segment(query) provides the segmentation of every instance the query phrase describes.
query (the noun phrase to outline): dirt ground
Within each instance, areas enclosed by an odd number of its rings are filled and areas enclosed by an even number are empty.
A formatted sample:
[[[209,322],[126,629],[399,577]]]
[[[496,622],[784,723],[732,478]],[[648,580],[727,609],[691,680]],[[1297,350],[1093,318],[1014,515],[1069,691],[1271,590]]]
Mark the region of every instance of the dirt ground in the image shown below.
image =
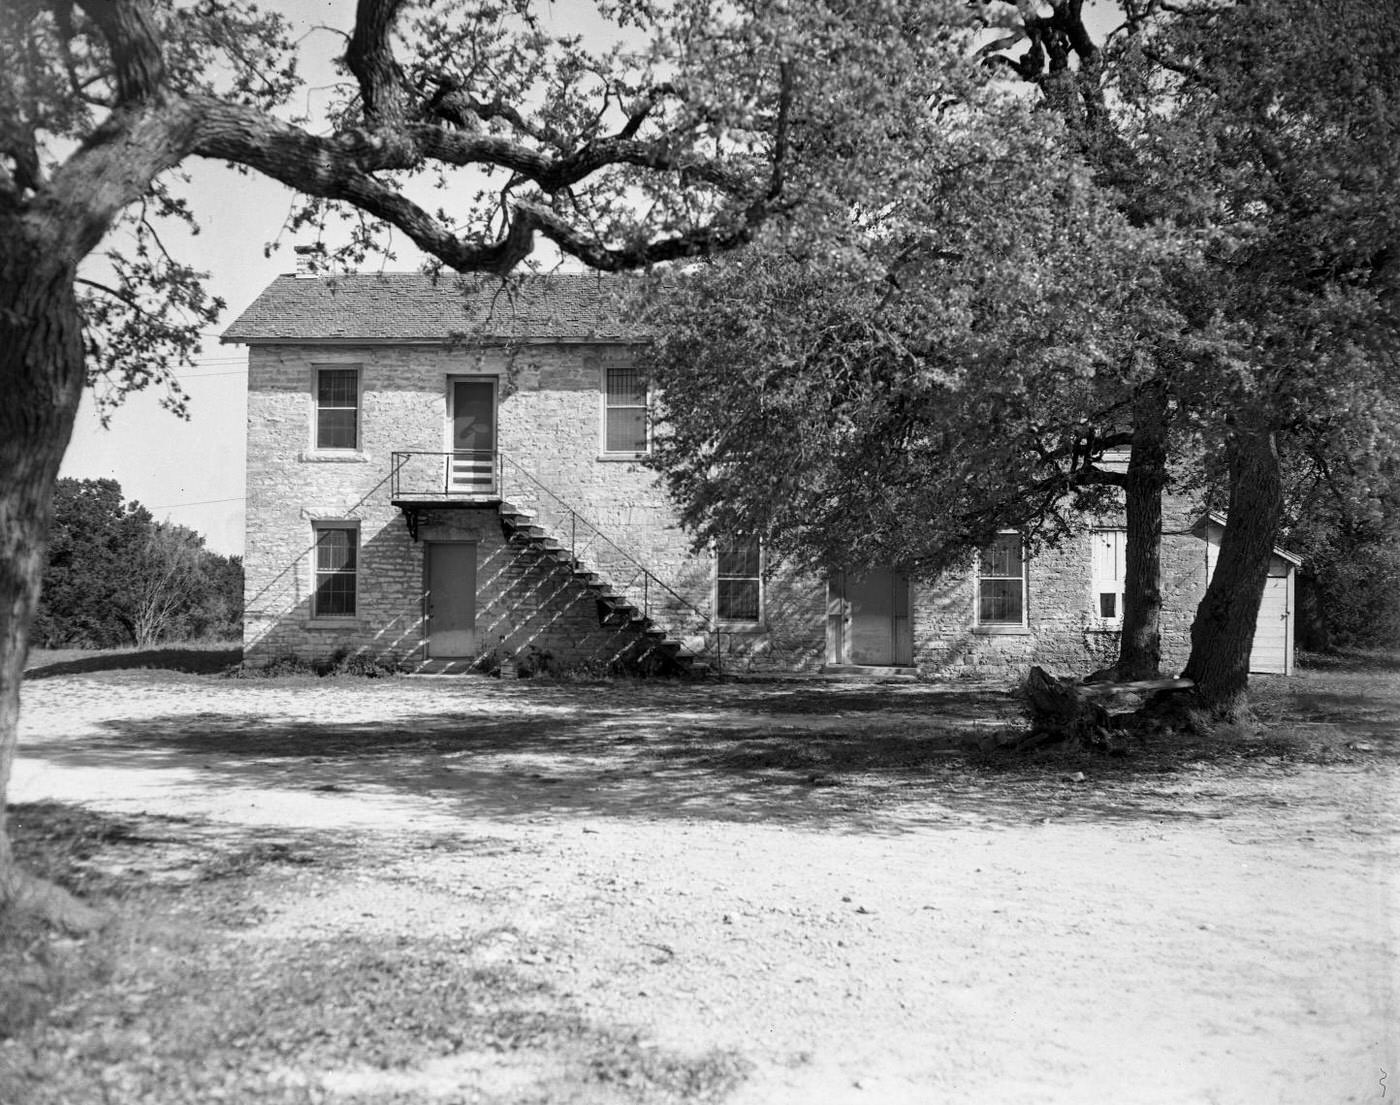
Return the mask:
[[[335,869],[267,882],[240,936],[251,958],[281,942],[381,936],[386,946],[445,948],[482,966],[509,964],[588,1024],[626,1031],[665,1054],[720,1057],[730,1073],[720,1093],[678,1090],[667,1100],[718,1099],[738,1105],[835,1102],[1328,1103],[1381,1101],[1400,1092],[1400,955],[1396,796],[1400,675],[1377,674],[1378,698],[1317,679],[1269,699],[1290,720],[1285,736],[1159,757],[1146,748],[1124,758],[1011,760],[978,750],[1014,721],[1014,704],[986,687],[948,686],[553,684],[462,678],[232,680],[166,671],[93,670],[54,664],[28,682],[11,801],[75,803],[151,824],[125,861],[144,878],[178,880],[190,849],[338,847],[348,859]],[[329,1101],[652,1101],[621,1084],[580,1091],[557,1053],[475,1046],[467,1039],[414,1068],[350,1062],[330,1069],[291,1055],[287,1069]]]

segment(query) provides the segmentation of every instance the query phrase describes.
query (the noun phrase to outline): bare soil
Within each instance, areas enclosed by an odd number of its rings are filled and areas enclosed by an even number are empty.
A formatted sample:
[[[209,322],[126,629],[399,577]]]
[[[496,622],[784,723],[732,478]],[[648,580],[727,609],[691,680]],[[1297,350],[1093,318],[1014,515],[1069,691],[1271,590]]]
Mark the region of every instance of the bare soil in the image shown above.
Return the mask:
[[[502,682],[478,678],[228,680],[197,661],[178,670],[38,657],[25,688],[22,745],[10,791],[13,803],[60,803],[109,818],[82,855],[96,890],[121,879],[167,890],[156,925],[225,884],[226,931],[212,944],[201,938],[143,998],[129,980],[98,1001],[127,1035],[105,1052],[78,1044],[84,1013],[55,1014],[40,1033],[0,1047],[0,1101],[151,1101],[734,1102],[1342,1103],[1379,1101],[1400,1089],[1400,930],[1397,926],[1397,753],[1400,749],[1400,674],[1393,669],[1326,671],[1261,687],[1266,735],[1226,734],[1188,746],[1135,744],[1122,757],[999,754],[997,737],[1018,725],[1015,703],[996,687]],[[263,1041],[205,1084],[164,1036],[198,1018],[188,978],[211,990],[248,988],[246,1033]],[[463,970],[511,988],[512,1029],[433,981]],[[297,964],[308,994],[284,1008],[258,985],[271,964]],[[358,1016],[374,1022],[357,1044],[321,1040]],[[381,978],[383,1010],[366,1003],[366,978]],[[206,1037],[228,1046],[238,1035],[213,1026]],[[433,993],[435,1014],[403,1006]]]

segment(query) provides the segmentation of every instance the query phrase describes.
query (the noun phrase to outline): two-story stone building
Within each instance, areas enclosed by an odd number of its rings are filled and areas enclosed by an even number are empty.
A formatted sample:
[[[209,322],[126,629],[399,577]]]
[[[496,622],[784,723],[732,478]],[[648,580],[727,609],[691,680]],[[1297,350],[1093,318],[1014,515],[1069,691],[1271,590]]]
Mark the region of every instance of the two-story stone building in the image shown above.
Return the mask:
[[[1064,672],[1099,667],[1114,654],[1121,617],[1124,534],[1116,518],[1087,522],[1079,538],[1029,559],[1017,534],[1005,533],[962,574],[917,584],[894,570],[812,579],[772,570],[754,544],[739,538],[717,550],[694,552],[644,460],[648,447],[648,395],[635,366],[638,337],[624,325],[612,282],[594,275],[556,275],[505,285],[495,279],[398,275],[278,278],[228,330],[222,340],[249,345],[245,656],[254,663],[289,654],[319,659],[341,651],[394,659],[425,670],[461,671],[490,654],[531,662],[547,652],[553,664],[768,669],[895,668],[940,675],[1021,670],[1034,661]],[[1212,565],[1222,520],[1169,519],[1163,548],[1164,643],[1170,664],[1184,661],[1189,625]],[[1264,671],[1291,669],[1292,558],[1279,552],[1261,619],[1255,666]]]

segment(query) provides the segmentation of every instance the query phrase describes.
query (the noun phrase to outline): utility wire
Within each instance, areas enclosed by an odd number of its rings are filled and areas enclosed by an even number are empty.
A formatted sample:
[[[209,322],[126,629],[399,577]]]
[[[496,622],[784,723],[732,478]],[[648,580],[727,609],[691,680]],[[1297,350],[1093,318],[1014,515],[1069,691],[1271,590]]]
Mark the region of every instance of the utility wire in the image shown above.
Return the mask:
[[[207,505],[231,502],[240,502],[245,501],[246,497],[236,497],[220,499],[151,506],[146,507],[150,510],[164,510],[202,505]]]

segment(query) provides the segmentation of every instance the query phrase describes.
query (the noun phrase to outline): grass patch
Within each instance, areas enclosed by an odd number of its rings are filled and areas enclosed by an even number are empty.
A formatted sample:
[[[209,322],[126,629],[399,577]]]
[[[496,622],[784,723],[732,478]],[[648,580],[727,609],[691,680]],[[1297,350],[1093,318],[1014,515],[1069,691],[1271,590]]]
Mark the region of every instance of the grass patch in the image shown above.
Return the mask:
[[[133,647],[99,650],[67,649],[31,649],[26,665],[25,678],[29,680],[119,670],[161,670],[192,674],[218,674],[241,662],[241,646],[224,641],[173,643],[156,647]]]
[[[7,980],[0,1008],[0,1101],[44,1105],[89,1101],[170,1104],[219,1100],[266,1103],[318,1102],[345,1093],[361,1105],[416,1102],[441,1097],[443,1077],[455,1078],[453,1101],[471,1095],[471,1081],[498,1064],[519,1101],[590,1102],[600,1099],[663,1103],[718,1101],[745,1076],[745,1062],[730,1053],[672,1054],[631,1031],[593,1023],[571,997],[554,991],[545,974],[522,963],[484,959],[471,934],[423,936],[404,925],[395,936],[356,928],[356,916],[327,918],[322,934],[263,934],[286,903],[335,889],[345,878],[338,857],[373,866],[397,855],[368,856],[352,841],[341,853],[319,841],[261,841],[195,822],[145,823],[49,803],[15,807],[11,814],[17,855],[30,870],[101,899],[114,919],[99,933],[74,940],[0,916],[0,978]],[[154,851],[190,853],[190,877],[175,885],[151,879]],[[215,846],[199,837],[213,828],[224,834]]]
[[[4,998],[0,1002],[0,1042],[13,1039],[39,1022],[57,1006],[107,983],[115,970],[111,944],[100,938],[81,940],[65,938],[26,915],[0,909],[0,979],[4,980]],[[47,803],[10,807],[7,820],[16,862],[30,873],[88,899],[112,893],[115,887],[92,862],[107,844],[126,838],[128,827],[121,821],[75,807]]]

